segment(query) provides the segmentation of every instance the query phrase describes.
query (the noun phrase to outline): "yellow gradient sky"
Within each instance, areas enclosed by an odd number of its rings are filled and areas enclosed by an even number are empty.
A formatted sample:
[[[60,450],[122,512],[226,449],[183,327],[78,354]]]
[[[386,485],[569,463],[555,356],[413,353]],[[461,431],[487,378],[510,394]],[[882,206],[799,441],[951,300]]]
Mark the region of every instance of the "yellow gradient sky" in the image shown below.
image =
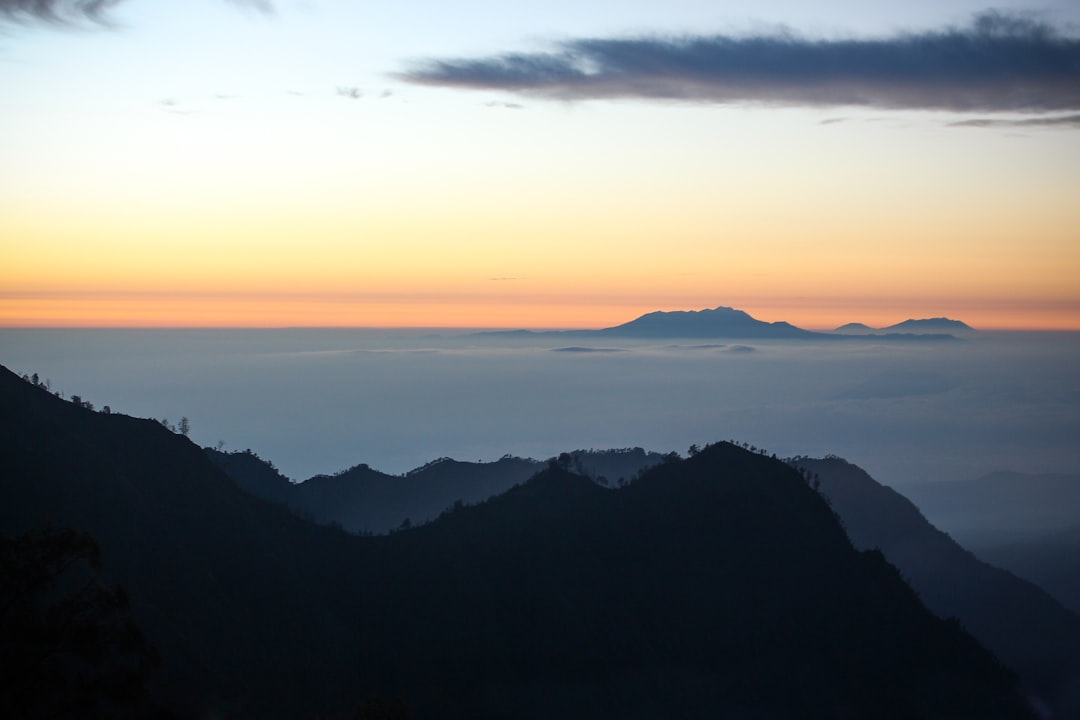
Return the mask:
[[[792,3],[772,2],[751,18],[737,4],[677,2],[667,14],[600,1],[530,8],[512,21],[486,2],[423,3],[409,11],[358,9],[345,2],[278,3],[270,16],[216,0],[199,0],[188,11],[132,0],[117,5],[108,27],[7,21],[0,30],[0,326],[294,326],[591,327],[618,324],[650,310],[735,306],[761,318],[821,329],[853,321],[884,326],[910,317],[951,316],[983,328],[1080,328],[1080,125],[955,124],[975,116],[937,110],[651,102],[643,99],[550,101],[505,90],[467,90],[411,84],[396,74],[417,58],[478,55],[533,48],[552,38],[745,28],[747,23],[789,23],[808,33],[876,36],[961,22],[980,7],[970,2],[917,3],[900,15],[845,2],[825,3],[825,22]]]

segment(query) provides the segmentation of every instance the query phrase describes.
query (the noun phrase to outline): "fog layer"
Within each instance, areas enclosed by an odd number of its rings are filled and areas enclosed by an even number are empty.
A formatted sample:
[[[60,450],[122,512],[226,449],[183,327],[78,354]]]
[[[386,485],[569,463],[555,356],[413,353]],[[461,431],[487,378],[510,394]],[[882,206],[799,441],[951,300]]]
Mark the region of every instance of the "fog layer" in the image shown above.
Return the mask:
[[[495,338],[452,332],[315,329],[263,330],[48,330],[0,329],[0,362],[19,373],[37,373],[57,390],[127,414],[190,421],[192,439],[199,444],[254,450],[297,481],[362,463],[392,473],[404,472],[442,455],[464,460],[492,460],[506,453],[541,458],[571,449],[639,446],[658,451],[685,450],[690,444],[733,438],[785,455],[834,453],[858,463],[886,484],[972,478],[990,471],[1068,472],[1080,465],[1080,333],[987,333],[950,343],[767,341],[748,344],[685,342],[604,341],[603,345],[567,344],[565,337]]]

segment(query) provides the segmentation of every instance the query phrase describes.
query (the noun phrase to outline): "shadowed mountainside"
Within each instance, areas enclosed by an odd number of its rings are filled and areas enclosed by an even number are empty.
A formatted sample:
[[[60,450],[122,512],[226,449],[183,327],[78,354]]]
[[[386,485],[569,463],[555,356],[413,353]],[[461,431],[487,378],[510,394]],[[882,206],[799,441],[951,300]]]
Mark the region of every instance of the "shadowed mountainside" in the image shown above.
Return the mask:
[[[279,717],[300,715],[301,698],[312,698],[309,708],[320,710],[324,694],[332,705],[343,699],[323,690],[327,678],[341,677],[341,668],[357,665],[360,650],[354,643],[326,642],[336,633],[349,630],[340,599],[327,590],[356,574],[355,538],[296,519],[287,510],[248,495],[211,464],[200,448],[154,421],[94,412],[49,394],[2,369],[0,379],[0,532],[13,535],[47,526],[68,527],[93,535],[100,548],[105,581],[122,583],[130,596],[132,614],[148,639],[157,647],[163,662],[150,685],[164,703],[193,716],[264,716],[280,704]]]
[[[857,548],[878,548],[907,578],[929,608],[942,617],[955,617],[988,647],[1024,677],[1028,685],[1055,708],[1058,717],[1080,718],[1080,618],[1037,586],[980,560],[928,522],[912,502],[889,487],[882,486],[857,466],[837,458],[815,459],[799,458],[792,462],[817,476],[821,489],[845,524],[849,536]]]
[[[625,488],[612,491],[555,466],[488,502],[454,511],[417,529],[369,539],[313,525],[242,491],[193,444],[152,421],[101,414],[55,397],[3,370],[0,377],[0,530],[10,534],[51,523],[83,529],[98,537],[106,572],[129,588],[132,612],[163,657],[156,689],[182,711],[198,716],[291,717],[347,716],[365,702],[401,702],[417,717],[487,717],[1010,718],[1031,718],[1009,672],[957,625],[934,618],[879,553],[855,551],[827,505],[786,465],[723,443],[686,460],[662,463]]]
[[[1032,581],[1047,591],[1075,613],[1080,613],[1080,531],[1080,525],[1069,529],[1048,533],[1032,539],[974,547],[974,552],[980,557],[991,563]]]
[[[1013,472],[994,472],[971,481],[960,481],[912,484],[906,491],[936,525],[946,530],[980,557],[1038,584],[1076,612],[1080,612],[1080,526],[1080,474],[1028,474]]]
[[[947,530],[967,546],[980,547],[1034,539],[1064,532],[1075,527],[1080,510],[1080,474],[1028,474],[1013,472],[993,472],[973,480],[913,483],[904,490],[935,524]]]

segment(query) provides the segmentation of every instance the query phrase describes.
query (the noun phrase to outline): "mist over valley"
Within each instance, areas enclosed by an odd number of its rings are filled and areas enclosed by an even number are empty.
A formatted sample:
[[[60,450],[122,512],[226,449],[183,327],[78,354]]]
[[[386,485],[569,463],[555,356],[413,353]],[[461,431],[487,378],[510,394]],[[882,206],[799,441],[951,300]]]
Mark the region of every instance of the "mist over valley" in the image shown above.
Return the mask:
[[[538,334],[494,336],[467,331],[331,329],[146,330],[128,329],[0,329],[5,365],[50,380],[54,388],[135,416],[190,421],[192,439],[203,445],[252,450],[272,460],[288,478],[298,481],[365,463],[390,474],[404,473],[438,457],[490,461],[507,454],[543,459],[574,448],[640,447],[662,453],[729,436],[745,439],[782,456],[834,453],[860,463],[886,484],[972,479],[993,471],[1069,472],[1080,466],[1080,372],[1080,334],[986,332],[950,342],[896,342],[867,337],[839,341],[672,338],[624,338],[569,345],[563,336]]]

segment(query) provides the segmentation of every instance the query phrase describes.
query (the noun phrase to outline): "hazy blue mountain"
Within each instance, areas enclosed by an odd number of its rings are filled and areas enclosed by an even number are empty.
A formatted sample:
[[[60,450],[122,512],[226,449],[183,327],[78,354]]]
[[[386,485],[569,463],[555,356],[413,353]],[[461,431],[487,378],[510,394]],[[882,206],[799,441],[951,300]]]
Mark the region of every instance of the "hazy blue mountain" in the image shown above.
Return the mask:
[[[917,319],[909,319],[882,329],[887,332],[901,332],[962,333],[975,331],[972,327],[961,321],[942,317],[937,318]]]
[[[910,484],[904,491],[936,525],[946,530],[967,547],[991,547],[1036,538],[1065,531],[1075,526],[1080,515],[1080,474],[1029,474],[1014,472],[994,472],[970,481],[929,482]]]
[[[934,523],[947,531],[979,556],[1039,585],[1075,611],[1080,611],[1080,529],[1080,474],[1029,474],[1013,472],[994,472],[973,480],[913,484],[905,490]]]
[[[379,533],[430,521],[455,504],[474,504],[505,491],[529,478],[544,467],[547,463],[532,459],[507,456],[490,463],[461,462],[450,458],[440,458],[400,476],[386,474],[361,464],[332,475],[319,475],[300,483],[294,483],[280,475],[270,462],[247,451],[228,453],[206,447],[207,456],[243,489],[257,496],[286,506],[302,517],[323,524],[335,524],[352,533]],[[565,454],[568,466],[602,484],[620,485],[630,481],[643,470],[662,461],[663,455],[638,448],[616,450],[579,450]]]
[[[534,461],[507,456],[491,464],[463,462],[445,458],[410,472],[404,477],[387,475],[362,465],[331,476],[316,476],[298,485],[299,505],[318,522],[335,522],[351,532],[385,532],[405,524],[421,523],[431,520],[456,503],[474,503],[504,491],[534,475],[541,467]]]
[[[1003,568],[1040,586],[1074,612],[1080,613],[1080,525],[1068,529],[1049,532],[1040,536],[996,545],[986,545],[974,547],[974,551],[978,556],[995,565]]]
[[[1080,718],[1080,617],[1034,584],[984,562],[928,522],[914,503],[892,489],[879,484],[859,467],[838,458],[818,459],[799,458],[793,462],[820,481],[820,489],[840,516],[854,545],[859,548],[879,548],[910,582],[927,606],[941,617],[956,617],[981,641],[1024,677],[1030,687],[1055,708],[1058,717]]]
[[[743,311],[723,306],[697,311],[659,311],[648,313],[621,325],[597,331],[601,335],[613,337],[666,338],[703,338],[774,339],[813,338],[820,334],[796,327],[786,322],[766,322],[758,320]]]
[[[937,335],[941,334],[962,335],[974,333],[974,329],[962,321],[939,317],[940,318],[909,319],[896,324],[880,328],[875,328],[862,323],[854,322],[846,324],[836,328],[832,333],[861,335],[876,334],[909,334],[922,335],[926,334]]]
[[[578,474],[586,476],[605,486],[620,486],[631,482],[644,471],[672,457],[651,451],[646,451],[639,447],[604,450],[577,450],[569,452],[568,467]]]
[[[596,330],[528,331],[520,330],[485,332],[478,335],[507,337],[562,336],[601,338],[654,339],[737,339],[834,340],[861,336],[850,332],[825,333],[806,330],[783,321],[767,322],[754,318],[744,311],[728,307],[720,306],[712,309],[681,311],[657,311],[648,313],[621,325]],[[935,331],[929,326],[902,327],[903,323],[884,330],[868,332],[864,336],[880,340],[915,341],[954,340],[947,332]],[[590,348],[575,347],[561,349],[582,351]],[[928,323],[937,321],[906,321],[910,323]]]
[[[1031,718],[1011,676],[958,625],[934,618],[879,553],[855,551],[827,505],[787,465],[725,444],[709,447],[690,459],[662,463],[622,490],[609,490],[556,464],[514,489],[476,506],[460,508],[416,529],[365,539],[299,520],[282,508],[246,494],[189,441],[151,421],[91,412],[0,370],[0,532],[15,533],[49,523],[82,529],[97,536],[108,573],[129,589],[133,614],[162,654],[157,690],[193,717],[351,717],[358,708],[402,708],[415,718],[468,717]]]
[[[863,323],[853,322],[841,326],[835,329],[833,332],[838,333],[850,333],[865,334],[875,332],[878,330]]]

